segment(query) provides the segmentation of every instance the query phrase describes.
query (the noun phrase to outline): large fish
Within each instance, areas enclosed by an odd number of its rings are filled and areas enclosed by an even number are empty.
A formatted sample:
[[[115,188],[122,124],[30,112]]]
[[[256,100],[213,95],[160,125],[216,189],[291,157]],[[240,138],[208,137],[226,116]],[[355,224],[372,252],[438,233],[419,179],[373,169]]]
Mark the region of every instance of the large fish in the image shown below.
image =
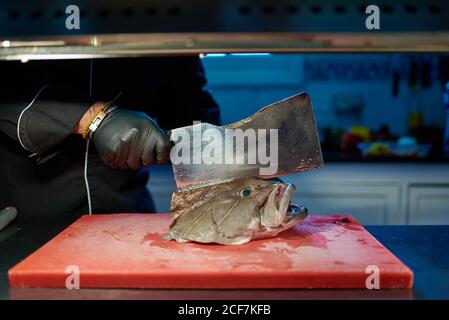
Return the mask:
[[[295,188],[292,184],[284,183],[278,179],[263,180],[259,178],[247,177],[230,180],[215,184],[207,184],[200,186],[181,188],[173,194],[171,203],[172,219],[169,232],[162,236],[168,240],[174,239],[178,242],[184,242],[191,241],[205,243],[215,243],[231,245],[244,244],[253,239],[260,239],[275,236],[280,232],[296,225],[307,217],[307,209],[291,204],[290,201]]]

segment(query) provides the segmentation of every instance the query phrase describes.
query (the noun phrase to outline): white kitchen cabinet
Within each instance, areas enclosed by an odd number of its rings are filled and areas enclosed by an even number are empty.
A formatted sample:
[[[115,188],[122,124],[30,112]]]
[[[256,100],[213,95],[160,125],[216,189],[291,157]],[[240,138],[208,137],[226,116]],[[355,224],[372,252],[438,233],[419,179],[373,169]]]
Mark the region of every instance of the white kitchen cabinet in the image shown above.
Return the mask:
[[[409,189],[409,224],[449,224],[449,185],[411,185]]]
[[[361,224],[404,224],[406,220],[404,215],[400,208],[400,186],[393,183],[380,184],[367,182],[361,183],[342,182],[339,184],[312,184],[304,183],[301,185],[296,183],[298,186],[293,198],[293,203],[301,204],[308,208],[309,214],[313,215],[334,214],[349,214],[358,220]]]

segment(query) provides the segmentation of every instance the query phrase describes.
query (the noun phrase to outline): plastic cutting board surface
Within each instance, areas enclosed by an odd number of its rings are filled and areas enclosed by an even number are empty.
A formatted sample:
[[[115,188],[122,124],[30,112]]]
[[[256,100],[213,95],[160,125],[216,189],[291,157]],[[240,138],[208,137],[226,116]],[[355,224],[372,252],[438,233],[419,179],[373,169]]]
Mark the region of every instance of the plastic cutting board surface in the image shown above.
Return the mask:
[[[252,241],[248,244],[232,246],[190,243],[182,244],[161,239],[160,235],[168,229],[170,214],[111,214],[103,215],[84,216],[9,271],[9,282],[11,287],[65,287],[67,278],[75,266],[79,271],[80,288],[364,288],[367,278],[373,270],[379,269],[380,288],[411,288],[413,283],[413,272],[399,260],[351,217],[346,215],[310,216],[301,224],[272,238]]]

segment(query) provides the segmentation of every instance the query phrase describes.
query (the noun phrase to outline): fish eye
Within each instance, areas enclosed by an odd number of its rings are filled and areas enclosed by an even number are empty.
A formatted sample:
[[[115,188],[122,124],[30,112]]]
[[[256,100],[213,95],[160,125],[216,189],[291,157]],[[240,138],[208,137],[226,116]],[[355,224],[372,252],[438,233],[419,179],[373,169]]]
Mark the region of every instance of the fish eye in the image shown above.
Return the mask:
[[[248,198],[251,194],[251,190],[249,189],[244,189],[240,191],[240,193],[241,197],[246,198]]]

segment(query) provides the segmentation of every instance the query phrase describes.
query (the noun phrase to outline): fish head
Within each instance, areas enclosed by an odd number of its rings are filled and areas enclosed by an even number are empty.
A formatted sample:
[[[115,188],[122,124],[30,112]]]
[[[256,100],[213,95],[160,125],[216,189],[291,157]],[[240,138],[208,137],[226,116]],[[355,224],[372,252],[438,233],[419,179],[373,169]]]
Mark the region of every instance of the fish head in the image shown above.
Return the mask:
[[[214,242],[226,244],[239,244],[247,242],[252,239],[266,238],[274,235],[297,224],[307,216],[307,210],[290,204],[295,188],[293,184],[285,183],[278,179],[270,179],[266,180],[252,177],[244,177],[220,183],[209,184],[196,188],[181,189],[173,194],[171,206],[172,216],[170,239],[204,242]]]
[[[253,213],[250,228],[253,232],[253,239],[270,237],[299,223],[307,216],[307,209],[298,206],[291,203],[292,196],[296,189],[295,185],[283,182],[279,179],[270,179],[266,180],[258,178],[245,179],[241,182],[248,184],[239,190],[239,195],[242,199],[241,206],[250,208]]]

